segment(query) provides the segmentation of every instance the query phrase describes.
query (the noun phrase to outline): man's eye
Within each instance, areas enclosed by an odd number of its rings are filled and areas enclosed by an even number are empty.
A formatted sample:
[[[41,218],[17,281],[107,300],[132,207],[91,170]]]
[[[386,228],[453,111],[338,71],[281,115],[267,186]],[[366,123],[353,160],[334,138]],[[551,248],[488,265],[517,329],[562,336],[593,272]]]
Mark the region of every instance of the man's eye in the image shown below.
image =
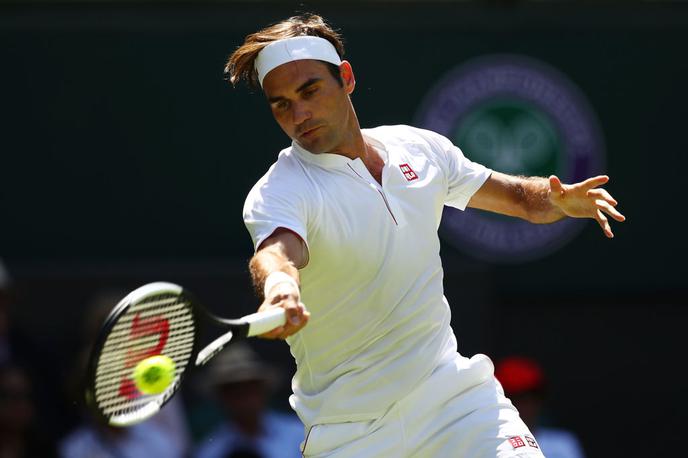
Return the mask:
[[[317,88],[313,88],[308,90],[303,93],[303,96],[307,98],[311,96],[317,92]]]
[[[275,105],[278,110],[284,110],[288,108],[288,102],[286,101],[280,101]]]

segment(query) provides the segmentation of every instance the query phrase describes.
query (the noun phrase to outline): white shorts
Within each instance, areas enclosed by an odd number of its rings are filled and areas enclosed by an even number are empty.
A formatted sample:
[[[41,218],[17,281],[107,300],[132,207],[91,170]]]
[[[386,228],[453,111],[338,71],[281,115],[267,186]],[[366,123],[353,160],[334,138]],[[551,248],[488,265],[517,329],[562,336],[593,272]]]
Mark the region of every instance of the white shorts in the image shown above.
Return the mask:
[[[512,404],[504,395],[501,386],[494,377],[492,362],[484,355],[476,355],[470,359],[458,355],[455,360],[441,366],[426,380],[405,397],[390,407],[382,417],[371,421],[319,424],[312,426],[308,432],[302,448],[304,457],[311,458],[405,458],[544,458],[533,436],[521,419]],[[477,383],[466,386],[466,370],[480,372]]]

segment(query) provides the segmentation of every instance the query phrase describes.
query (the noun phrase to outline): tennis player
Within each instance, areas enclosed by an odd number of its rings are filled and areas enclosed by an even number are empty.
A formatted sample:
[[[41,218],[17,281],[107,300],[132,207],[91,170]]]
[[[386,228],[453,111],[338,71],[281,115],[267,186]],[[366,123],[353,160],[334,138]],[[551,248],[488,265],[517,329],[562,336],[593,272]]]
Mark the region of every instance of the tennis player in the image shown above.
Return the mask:
[[[350,98],[356,84],[352,64],[342,59],[344,48],[338,34],[317,15],[293,17],[248,36],[228,60],[226,71],[233,85],[243,80],[262,90],[276,121],[292,141],[248,194],[243,217],[257,250],[249,265],[255,288],[265,297],[261,308],[284,307],[289,318],[286,325],[264,336],[287,340],[297,365],[290,402],[307,429],[302,451],[306,457],[542,457],[536,441],[493,376],[493,364],[486,355],[460,356],[450,322],[450,309],[443,293],[443,276],[437,231],[444,205],[476,208],[548,224],[566,217],[594,218],[608,238],[613,236],[607,217],[623,221],[610,194],[600,187],[609,180],[603,175],[574,184],[562,184],[558,177],[532,178],[508,176],[466,159],[458,147],[437,133],[402,125],[361,129]]]

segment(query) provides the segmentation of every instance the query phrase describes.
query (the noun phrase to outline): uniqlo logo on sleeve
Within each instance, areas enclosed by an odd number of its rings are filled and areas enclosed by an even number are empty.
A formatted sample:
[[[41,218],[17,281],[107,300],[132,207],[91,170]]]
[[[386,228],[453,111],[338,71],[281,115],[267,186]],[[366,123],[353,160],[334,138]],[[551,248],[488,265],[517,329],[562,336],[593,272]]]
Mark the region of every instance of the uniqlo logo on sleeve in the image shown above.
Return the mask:
[[[525,443],[524,442],[520,436],[515,436],[508,439],[509,443],[511,444],[514,449],[517,448],[524,447]]]
[[[407,180],[408,181],[412,181],[419,178],[418,177],[416,173],[415,173],[409,165],[405,163],[406,164],[401,164],[399,165],[400,169]]]

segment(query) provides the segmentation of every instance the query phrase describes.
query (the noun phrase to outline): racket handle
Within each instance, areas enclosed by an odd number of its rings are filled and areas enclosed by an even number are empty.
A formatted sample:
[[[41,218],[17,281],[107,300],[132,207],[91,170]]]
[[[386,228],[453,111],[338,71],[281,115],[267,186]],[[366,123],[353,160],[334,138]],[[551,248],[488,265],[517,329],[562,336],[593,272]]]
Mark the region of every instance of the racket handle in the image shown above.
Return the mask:
[[[286,322],[286,314],[284,308],[274,308],[269,310],[248,315],[241,319],[249,324],[248,337],[259,335],[270,331],[278,327],[283,326]]]

